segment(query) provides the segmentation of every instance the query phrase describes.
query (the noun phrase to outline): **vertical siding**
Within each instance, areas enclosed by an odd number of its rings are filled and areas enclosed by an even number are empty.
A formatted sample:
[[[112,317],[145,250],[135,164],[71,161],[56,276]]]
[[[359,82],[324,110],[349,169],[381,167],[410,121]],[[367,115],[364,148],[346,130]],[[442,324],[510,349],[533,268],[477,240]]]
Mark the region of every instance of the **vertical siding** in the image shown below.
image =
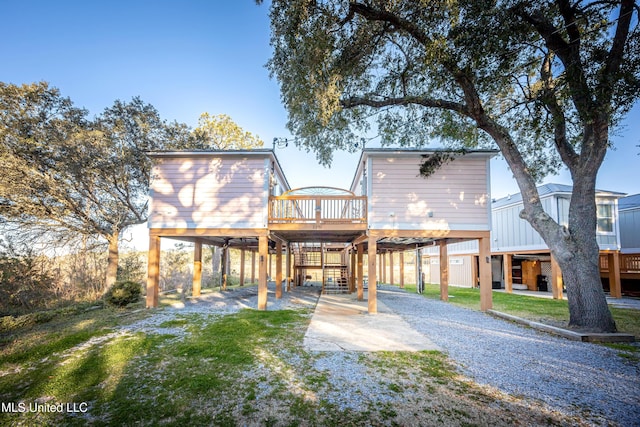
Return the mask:
[[[640,249],[640,208],[636,209],[632,209],[623,211],[619,213],[620,223],[620,237],[622,249],[632,249],[636,250]]]
[[[419,176],[420,155],[415,157],[394,157],[382,158],[376,157],[372,159],[369,177],[371,184],[369,222],[370,228],[429,229],[454,229],[489,230],[488,202],[489,192],[487,185],[487,158],[460,158],[444,165],[431,176],[425,179]]]
[[[479,251],[478,240],[471,240],[467,241],[457,243],[448,244],[448,252],[450,255],[455,254],[477,254]]]
[[[512,205],[492,210],[492,251],[501,251],[547,249],[547,245],[529,223],[518,216],[523,207],[522,202]],[[550,195],[541,199],[543,209],[561,225],[568,226],[568,220],[570,199],[566,197]],[[597,234],[596,238],[601,250],[617,249],[617,234],[612,234]],[[615,208],[614,209],[614,222],[616,217]]]
[[[472,268],[471,264],[472,260],[472,256],[468,255],[464,256],[453,256],[449,255],[449,284],[451,285],[458,286],[473,287],[472,272]]]
[[[540,236],[527,221],[520,218],[519,215],[523,207],[522,202],[514,205],[504,207],[493,210],[492,215],[492,225],[493,227],[491,237],[492,251],[502,251],[518,249],[529,249],[546,248],[546,245]],[[552,197],[548,197],[541,200],[544,210],[552,216],[556,218],[555,205]]]
[[[151,197],[149,224],[149,228],[265,228],[265,159],[259,157],[249,158],[225,156],[220,157],[172,158],[161,159],[155,166],[153,172],[154,179],[151,185]]]

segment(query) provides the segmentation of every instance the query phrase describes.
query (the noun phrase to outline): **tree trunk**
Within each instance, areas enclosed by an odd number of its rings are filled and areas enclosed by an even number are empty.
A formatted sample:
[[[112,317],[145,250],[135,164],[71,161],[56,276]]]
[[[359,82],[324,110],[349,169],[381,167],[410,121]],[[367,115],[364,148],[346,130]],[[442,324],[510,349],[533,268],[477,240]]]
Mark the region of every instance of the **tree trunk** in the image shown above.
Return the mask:
[[[563,282],[566,286],[570,317],[569,326],[580,330],[596,332],[616,332],[616,326],[608,306],[600,278],[599,263],[599,248],[596,236],[597,215],[595,200],[595,175],[593,180],[582,174],[580,177],[574,175],[572,195],[569,209],[568,228],[549,220],[546,215],[523,215],[539,233],[550,249],[551,253],[557,261],[563,273]]]
[[[109,246],[108,247],[108,262],[106,272],[106,289],[108,289],[116,283],[117,277],[117,273],[119,257],[119,250],[118,243],[119,233],[115,231],[108,239]]]
[[[616,332],[616,326],[607,304],[600,279],[599,264],[599,249],[596,237],[597,217],[595,199],[595,183],[598,170],[604,156],[604,151],[583,154],[582,163],[578,162],[571,169],[573,188],[569,211],[568,228],[559,224],[543,210],[535,183],[508,132],[487,117],[483,117],[479,126],[493,137],[510,167],[521,191],[524,208],[520,215],[524,219],[538,232],[549,248],[551,253],[557,261],[563,273],[563,281],[566,287],[570,316],[569,325],[577,329],[596,332]],[[590,131],[586,131],[587,136],[594,138],[606,138],[606,127],[596,136]],[[598,146],[593,140],[585,139],[584,147]]]
[[[607,304],[600,277],[599,264],[599,248],[596,235],[597,229],[597,210],[595,200],[595,176],[597,172],[597,168],[592,174],[582,173],[573,176],[573,188],[569,211],[568,226],[570,241],[567,249],[570,249],[569,257],[565,256],[563,261],[558,260],[565,279],[568,295],[570,315],[570,326],[591,331],[616,332],[616,326]],[[589,179],[588,175],[592,175],[594,179]]]
[[[594,257],[579,249],[581,245],[576,241],[570,246],[574,248],[567,257],[567,251],[563,251],[563,256],[557,257],[558,250],[553,252],[563,273],[563,281],[566,286],[570,317],[569,326],[580,330],[596,332],[616,332],[616,326],[607,304],[600,277],[598,263],[598,256]]]

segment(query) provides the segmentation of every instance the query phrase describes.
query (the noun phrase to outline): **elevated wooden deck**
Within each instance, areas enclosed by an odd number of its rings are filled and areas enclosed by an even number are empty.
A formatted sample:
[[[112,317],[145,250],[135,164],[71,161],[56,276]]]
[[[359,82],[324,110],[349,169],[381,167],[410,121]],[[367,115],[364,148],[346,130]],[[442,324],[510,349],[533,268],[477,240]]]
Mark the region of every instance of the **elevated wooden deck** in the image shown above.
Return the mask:
[[[327,195],[284,195],[269,197],[269,224],[275,224],[367,224],[367,196]]]

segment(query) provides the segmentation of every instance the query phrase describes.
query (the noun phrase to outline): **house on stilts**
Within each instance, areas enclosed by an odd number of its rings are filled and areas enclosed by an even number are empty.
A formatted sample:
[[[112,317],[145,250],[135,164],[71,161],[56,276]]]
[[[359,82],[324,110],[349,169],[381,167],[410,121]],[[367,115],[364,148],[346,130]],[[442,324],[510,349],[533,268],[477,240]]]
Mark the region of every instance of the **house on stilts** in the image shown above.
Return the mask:
[[[150,153],[154,165],[150,196],[147,307],[158,306],[160,245],[163,239],[175,239],[194,243],[194,269],[192,293],[197,297],[200,293],[202,245],[217,245],[251,252],[258,265],[258,309],[267,309],[267,262],[269,255],[275,256],[275,298],[281,298],[284,283],[294,286],[301,284],[311,271],[321,271],[324,292],[353,292],[358,300],[367,299],[369,313],[377,313],[376,289],[378,265],[389,254],[432,245],[439,246],[441,299],[448,298],[447,244],[470,241],[477,242],[479,258],[477,269],[482,311],[491,308],[491,258],[490,247],[491,209],[489,160],[497,153],[492,150],[476,150],[460,153],[435,150],[377,148],[363,150],[350,187],[346,189],[320,187],[291,189],[274,151],[269,149],[216,151],[179,151]],[[427,179],[419,175],[419,166],[434,156],[447,158]],[[367,277],[363,274],[366,253]]]

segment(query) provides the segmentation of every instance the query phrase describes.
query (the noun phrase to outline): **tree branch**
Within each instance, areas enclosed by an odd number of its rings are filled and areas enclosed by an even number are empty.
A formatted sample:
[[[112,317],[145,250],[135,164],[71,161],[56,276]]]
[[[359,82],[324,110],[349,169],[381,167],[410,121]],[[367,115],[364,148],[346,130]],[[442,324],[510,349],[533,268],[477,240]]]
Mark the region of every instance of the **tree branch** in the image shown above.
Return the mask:
[[[554,128],[554,142],[559,153],[564,163],[573,171],[577,164],[578,156],[577,154],[567,139],[566,118],[563,110],[560,105],[556,96],[555,85],[552,73],[553,52],[546,52],[540,72],[541,81],[543,84],[542,94],[539,98],[550,113],[551,115]]]
[[[614,86],[624,57],[624,48],[629,35],[629,31],[635,2],[632,0],[622,0],[621,4],[617,27],[611,48],[607,56],[604,69],[601,78],[601,80],[596,90],[596,95],[600,105],[610,105]]]
[[[420,105],[426,107],[441,108],[457,112],[466,116],[471,117],[467,107],[463,104],[440,99],[433,99],[425,97],[411,96],[396,98],[389,98],[378,100],[366,96],[360,97],[357,96],[341,100],[341,104],[343,108],[353,108],[359,106],[366,106],[378,108],[393,106]]]

